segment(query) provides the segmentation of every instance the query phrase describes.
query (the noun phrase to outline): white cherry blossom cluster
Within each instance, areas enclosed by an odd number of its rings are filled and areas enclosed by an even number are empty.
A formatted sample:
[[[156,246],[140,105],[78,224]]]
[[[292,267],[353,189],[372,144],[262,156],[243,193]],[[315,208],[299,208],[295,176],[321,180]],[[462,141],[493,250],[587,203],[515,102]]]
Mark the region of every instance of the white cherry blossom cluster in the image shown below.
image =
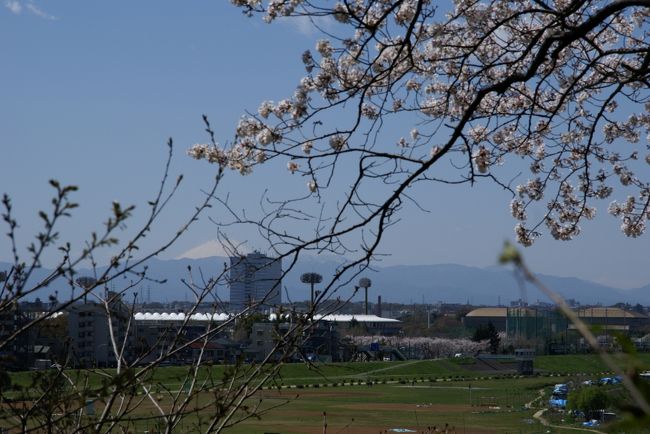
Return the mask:
[[[535,239],[538,235],[538,233],[528,229],[521,223],[517,223],[514,229],[515,235],[517,242],[527,247],[532,245]]]
[[[299,164],[297,162],[293,161],[289,161],[287,164],[288,169],[292,174],[296,172],[299,168]]]
[[[489,167],[491,163],[491,154],[489,150],[483,146],[481,146],[476,150],[474,151],[473,158],[474,163],[478,171],[483,174],[488,172]]]
[[[329,145],[331,149],[335,151],[339,151],[343,150],[346,144],[346,138],[342,135],[340,134],[336,134],[329,139]]]
[[[266,158],[262,152],[243,147],[238,145],[234,146],[227,150],[222,149],[218,145],[198,144],[194,144],[186,153],[191,157],[198,160],[203,159],[210,163],[218,165],[222,167],[227,167],[238,172],[243,175],[248,175],[251,171],[251,167],[250,162],[251,158],[260,162]]]
[[[427,0],[354,0],[337,2],[293,0],[231,0],[248,14],[260,13],[266,21],[295,16],[333,19],[327,34],[301,56],[306,72],[292,96],[279,102],[263,101],[255,116],[243,117],[237,128],[235,160],[244,167],[250,168],[274,154],[289,157],[288,171],[298,173],[300,159],[327,159],[327,163],[302,165],[315,184],[307,187],[313,192],[321,170],[329,170],[337,159],[358,157],[376,151],[375,163],[396,161],[395,170],[368,177],[363,182],[397,186],[423,165],[430,174],[444,153],[455,161],[459,176],[444,181],[472,181],[481,174],[497,180],[515,171],[530,170],[532,177],[512,188],[511,214],[518,222],[515,230],[518,240],[527,246],[540,235],[535,229],[544,225],[556,239],[569,240],[580,232],[578,222],[594,217],[593,202],[636,188],[635,209],[611,207],[611,213],[621,219],[623,232],[631,237],[641,235],[648,219],[648,172],[638,165],[650,161],[650,92],[647,85],[650,31],[650,7],[603,0],[546,2],[544,7],[534,0],[455,0],[447,13],[442,13],[435,2]],[[391,124],[404,129],[385,141],[381,128],[391,118],[400,120]],[[529,226],[527,208],[541,206],[545,216]],[[330,111],[344,111],[348,125],[331,124]],[[215,163],[231,165],[231,152],[210,157]]]
[[[537,201],[541,200],[543,196],[544,190],[544,186],[540,178],[536,178],[528,181],[527,183],[518,185],[517,188],[517,192],[521,198],[526,196],[532,200]]]
[[[609,205],[609,213],[621,219],[621,230],[628,236],[635,238],[643,234],[647,225],[646,221],[650,219],[650,208],[648,205],[648,200],[650,196],[650,188],[645,188],[640,193],[638,198],[632,196],[628,196],[625,202],[621,203],[614,201]]]
[[[526,220],[527,217],[524,204],[521,200],[517,199],[513,199],[510,204],[510,208],[512,216],[516,219],[522,221]]]

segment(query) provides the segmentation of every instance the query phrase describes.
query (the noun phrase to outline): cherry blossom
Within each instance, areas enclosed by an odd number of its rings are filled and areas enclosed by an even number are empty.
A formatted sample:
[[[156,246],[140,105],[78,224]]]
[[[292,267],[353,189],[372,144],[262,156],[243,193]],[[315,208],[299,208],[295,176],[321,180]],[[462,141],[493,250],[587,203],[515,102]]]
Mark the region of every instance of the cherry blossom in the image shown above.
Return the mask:
[[[319,190],[329,187],[336,179],[337,164],[346,159],[356,159],[359,179],[344,196],[351,198],[331,211],[337,216],[333,233],[377,221],[385,222],[395,212],[411,184],[424,180],[451,183],[496,181],[513,195],[509,202],[518,241],[527,246],[545,232],[559,240],[571,240],[581,232],[580,222],[594,217],[598,200],[633,195],[635,202],[615,203],[608,210],[620,220],[623,234],[637,238],[645,231],[650,209],[649,179],[639,164],[650,163],[650,94],[647,83],[650,60],[649,34],[650,6],[642,2],[593,0],[544,2],[495,0],[473,1],[455,0],[449,8],[428,0],[361,0],[332,2],[295,0],[231,0],[250,16],[259,15],[269,23],[281,17],[308,17],[331,20],[313,50],[306,50],[301,57],[306,72],[291,96],[276,103],[264,100],[254,115],[243,116],[236,128],[235,148],[222,151],[200,147],[190,149],[190,155],[247,173],[275,155],[290,159],[289,171],[296,172],[298,162],[308,159],[304,173],[316,183],[323,177]],[[441,178],[437,165],[451,163],[456,173]],[[383,201],[377,202],[377,190],[389,185]],[[334,113],[345,113],[341,121],[331,122]]]
[[[290,161],[287,163],[287,167],[289,171],[293,174],[294,173],[299,169],[299,164],[294,161]]]
[[[477,342],[468,339],[461,338],[457,339],[420,337],[380,336],[349,336],[348,338],[357,345],[368,346],[373,343],[380,343],[381,345],[390,346],[398,348],[409,347],[417,351],[425,358],[431,358],[450,357],[456,354],[463,354],[472,355],[489,349],[489,340]]]

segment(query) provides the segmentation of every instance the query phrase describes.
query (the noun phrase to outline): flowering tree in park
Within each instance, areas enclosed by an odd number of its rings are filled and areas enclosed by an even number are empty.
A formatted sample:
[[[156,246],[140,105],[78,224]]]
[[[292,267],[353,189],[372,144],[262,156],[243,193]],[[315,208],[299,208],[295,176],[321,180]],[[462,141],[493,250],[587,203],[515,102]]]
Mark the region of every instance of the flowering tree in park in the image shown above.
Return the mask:
[[[344,197],[331,212],[327,230],[320,227],[312,246],[336,247],[347,234],[367,227],[362,248],[372,253],[386,227],[409,196],[407,189],[424,181],[453,184],[494,181],[512,193],[510,206],[518,242],[528,247],[545,231],[558,240],[570,240],[579,234],[581,221],[594,218],[598,200],[608,200],[610,213],[620,219],[622,232],[631,237],[643,235],[650,212],[648,132],[650,127],[648,19],[650,2],[641,0],[599,1],[556,1],[456,0],[451,4],[421,0],[348,0],[335,2],[292,0],[231,0],[237,7],[270,23],[283,19],[310,19],[323,33],[314,50],[305,51],[302,58],[306,72],[292,96],[277,102],[263,101],[256,112],[242,116],[229,146],[196,145],[189,150],[190,155],[246,173],[270,159],[285,158],[289,172],[303,175],[309,196],[297,200],[319,198],[341,175],[339,167],[350,160],[356,172]],[[271,244],[302,244],[270,230]],[[529,219],[533,206],[542,218]],[[377,197],[377,187],[386,194]]]
[[[78,248],[61,242],[60,223],[75,213],[74,187],[51,181],[54,193],[49,211],[39,211],[43,228],[31,245],[20,246],[12,199],[3,195],[0,206],[12,260],[8,270],[0,270],[0,353],[18,353],[18,346],[29,347],[27,337],[90,297],[97,315],[106,318],[111,369],[80,368],[72,350],[46,370],[12,386],[11,377],[0,380],[0,426],[22,432],[128,432],[137,430],[218,432],[273,408],[261,407],[255,393],[278,377],[281,362],[293,357],[313,326],[312,313],[334,313],[345,300],[331,300],[333,294],[371,263],[385,230],[396,222],[405,201],[418,202],[410,189],[422,183],[463,184],[490,181],[511,192],[510,206],[519,243],[529,246],[545,231],[560,241],[577,237],[582,220],[594,218],[598,200],[608,200],[610,213],[620,219],[622,232],[631,237],[642,236],[650,215],[650,185],[648,180],[650,115],[648,23],[650,16],[650,0],[589,1],[585,0],[457,0],[452,4],[421,0],[231,0],[242,12],[270,23],[286,19],[311,20],[324,37],[301,57],[306,71],[292,95],[278,102],[263,101],[257,110],[242,117],[228,145],[219,145],[206,119],[210,142],[190,147],[189,155],[217,165],[214,183],[173,233],[145,252],[141,246],[175,196],[183,177],[170,180],[171,145],[159,188],[147,206],[144,220],[128,233],[124,222],[131,222],[133,208],[115,203],[103,227]],[[320,290],[306,315],[279,311],[277,322],[288,318],[289,328],[276,328],[273,347],[259,364],[238,363],[220,372],[207,367],[207,356],[219,334],[247,320],[255,305],[188,337],[189,317],[206,301],[214,301],[214,313],[222,309],[212,289],[227,279],[228,268],[207,279],[190,270],[184,283],[195,300],[178,330],[155,337],[153,345],[130,345],[137,299],[122,301],[122,296],[143,282],[150,282],[145,262],[165,251],[215,202],[221,202],[237,224],[255,225],[273,251],[290,270],[303,250],[326,251],[353,256]],[[261,219],[235,212],[216,192],[227,168],[246,174],[270,160],[278,160],[306,186],[300,196],[265,201]],[[20,311],[20,304],[59,283],[71,294],[70,300],[59,300],[55,292],[33,316]],[[193,363],[169,383],[156,374],[158,367],[185,352],[194,354]],[[51,251],[58,252],[55,267],[43,277],[37,277],[42,260]],[[427,341],[430,351],[453,351],[457,342]],[[313,223],[311,235],[289,230],[294,221]],[[98,266],[96,256],[109,249],[112,258],[106,267]],[[332,191],[338,193],[342,178],[347,188],[342,196],[327,202]],[[307,214],[313,202],[321,204],[317,217]],[[92,279],[79,280],[82,267],[89,267]]]

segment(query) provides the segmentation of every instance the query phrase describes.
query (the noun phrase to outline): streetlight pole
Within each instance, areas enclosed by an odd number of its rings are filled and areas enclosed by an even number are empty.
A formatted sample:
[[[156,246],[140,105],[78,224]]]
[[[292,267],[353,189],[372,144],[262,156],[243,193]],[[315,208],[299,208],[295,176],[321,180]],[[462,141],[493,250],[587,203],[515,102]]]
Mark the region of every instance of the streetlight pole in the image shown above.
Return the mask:
[[[310,283],[310,308],[313,308],[314,304],[314,283],[312,280]]]
[[[319,273],[312,272],[302,274],[301,278],[301,282],[310,284],[310,310],[313,310],[315,306],[314,293],[314,285],[322,281],[322,277]]]

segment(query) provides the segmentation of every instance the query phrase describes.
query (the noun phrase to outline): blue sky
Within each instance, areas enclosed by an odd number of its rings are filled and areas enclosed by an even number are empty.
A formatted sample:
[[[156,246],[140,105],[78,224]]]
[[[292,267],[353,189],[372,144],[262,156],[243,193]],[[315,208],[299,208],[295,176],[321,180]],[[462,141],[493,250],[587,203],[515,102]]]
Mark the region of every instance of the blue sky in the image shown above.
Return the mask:
[[[254,111],[262,100],[278,100],[291,94],[303,71],[299,56],[319,38],[305,22],[282,22],[267,26],[259,17],[248,19],[226,1],[151,2],[19,1],[3,1],[0,11],[0,37],[3,42],[0,84],[0,191],[12,196],[20,226],[20,241],[25,245],[38,229],[37,210],[47,206],[51,192],[46,180],[53,178],[81,187],[76,199],[81,205],[74,218],[62,227],[62,239],[77,245],[106,219],[112,199],[127,204],[143,204],[155,193],[165,157],[166,138],[174,137],[176,157],[171,170],[186,176],[179,195],[144,246],[175,230],[210,183],[214,168],[183,155],[191,144],[206,141],[200,116],[207,113],[221,142],[231,138],[237,121],[246,109]],[[488,183],[473,188],[432,185],[418,187],[414,193],[428,214],[406,205],[401,222],[388,233],[381,250],[392,255],[384,260],[386,264],[417,264],[456,263],[479,266],[493,266],[504,239],[512,238],[514,222],[508,212],[509,196]],[[620,234],[618,221],[604,212],[604,202],[595,221],[584,224],[580,239],[566,243],[545,236],[524,253],[535,270],[543,273],[580,277],[624,288],[650,284],[650,268],[647,263],[650,241],[647,236],[633,240]],[[289,174],[282,164],[264,167],[247,178],[230,172],[219,189],[239,209],[254,207],[265,188],[278,195],[305,188],[305,181]],[[204,218],[163,257],[174,258],[189,252],[209,254],[209,242],[215,238],[215,227]],[[253,248],[260,247],[254,233],[236,229],[229,235]],[[9,260],[8,242],[0,241],[0,260]],[[219,209],[211,215],[219,220]]]

